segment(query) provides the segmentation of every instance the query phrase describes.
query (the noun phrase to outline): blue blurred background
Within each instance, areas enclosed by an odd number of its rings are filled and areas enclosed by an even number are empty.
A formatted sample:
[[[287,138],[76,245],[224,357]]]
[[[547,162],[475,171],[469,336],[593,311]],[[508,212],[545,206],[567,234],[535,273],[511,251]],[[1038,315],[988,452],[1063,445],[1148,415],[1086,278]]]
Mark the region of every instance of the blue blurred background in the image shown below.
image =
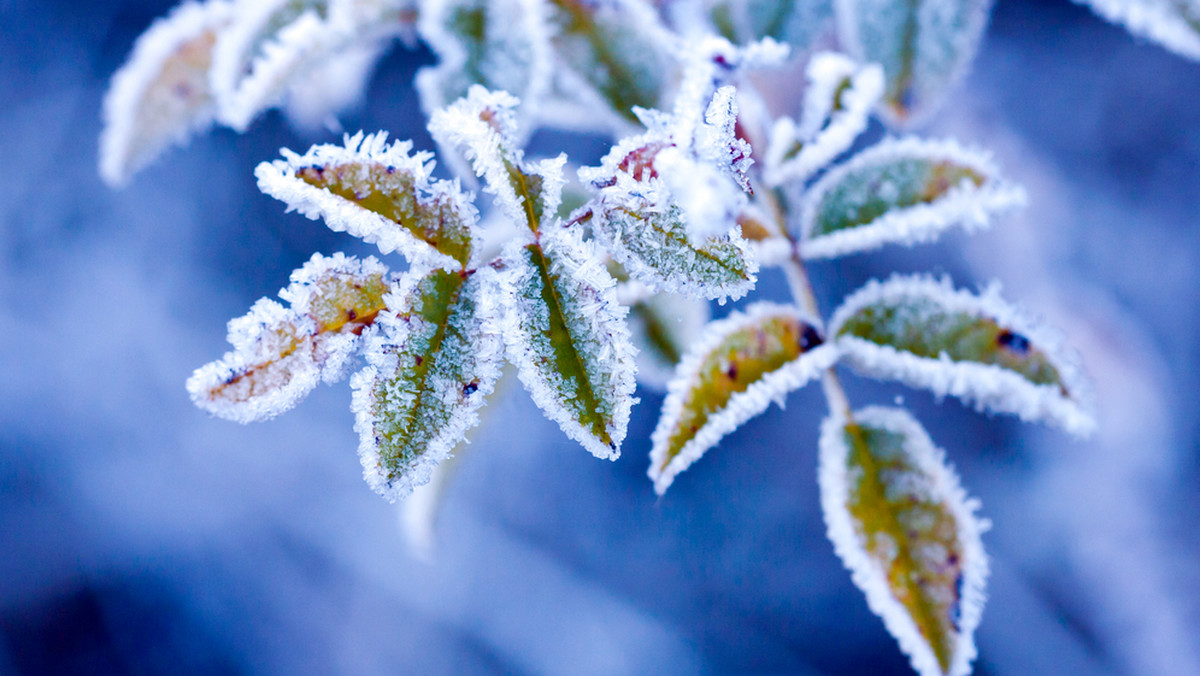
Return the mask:
[[[702,673],[907,674],[907,663],[853,585],[825,539],[815,480],[815,438],[825,404],[811,387],[736,432],[656,501],[644,473],[659,395],[642,391],[621,460],[599,462],[560,434],[515,386],[493,404],[447,491],[430,557],[413,556],[397,512],[362,482],[347,386],[322,387],[295,411],[272,422],[245,427],[209,418],[190,405],[183,383],[193,369],[224,352],[224,323],[279,287],[314,252],[371,253],[355,241],[293,214],[255,190],[251,168],[284,146],[302,149],[331,135],[300,135],[271,113],[243,137],[222,129],[169,154],[118,193],[102,187],[95,173],[100,97],[136,37],[171,2],[0,2],[0,198],[0,673],[513,673],[546,674]],[[1000,0],[974,72],[923,132],[992,148],[1008,175],[1028,187],[1032,203],[1025,212],[974,238],[956,235],[933,247],[861,256],[812,269],[825,308],[869,277],[895,270],[941,270],[969,287],[998,277],[1011,297],[1066,330],[1096,381],[1103,431],[1088,443],[897,388],[851,381],[857,405],[905,399],[955,464],[995,527],[984,538],[994,564],[976,674],[1200,674],[1200,497],[1197,460],[1200,346],[1200,67],[1134,38],[1065,0]],[[385,129],[430,148],[409,82],[430,55],[399,48],[382,63],[365,108],[344,118],[346,129]],[[556,153],[567,137],[539,133],[533,147]],[[601,146],[573,139],[573,156],[592,162]],[[763,293],[781,295],[782,280],[767,274]]]

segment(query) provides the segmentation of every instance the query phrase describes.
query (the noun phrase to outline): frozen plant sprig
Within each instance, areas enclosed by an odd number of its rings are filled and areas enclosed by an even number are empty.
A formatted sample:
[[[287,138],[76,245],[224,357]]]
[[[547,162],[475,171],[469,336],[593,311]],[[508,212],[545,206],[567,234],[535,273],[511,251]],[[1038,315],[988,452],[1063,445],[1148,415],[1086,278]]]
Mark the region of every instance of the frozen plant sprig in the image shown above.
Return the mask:
[[[197,371],[187,384],[197,406],[240,423],[269,418],[295,405],[320,382],[341,380],[359,356],[367,363],[350,378],[364,478],[391,501],[431,481],[476,424],[507,360],[548,419],[597,458],[617,459],[626,434],[637,382],[668,392],[651,444],[649,475],[659,495],[742,424],[810,382],[820,381],[831,412],[819,435],[819,486],[830,539],[868,601],[920,674],[968,674],[988,569],[980,535],[987,528],[944,456],[910,413],[897,408],[852,409],[834,368],[843,364],[863,376],[897,381],[1084,435],[1094,428],[1086,380],[1062,337],[1001,299],[996,285],[977,295],[922,275],[875,281],[846,298],[828,320],[817,308],[805,265],[877,248],[931,242],[950,229],[982,230],[1026,199],[983,151],[909,136],[853,151],[873,115],[894,127],[926,115],[969,64],[990,4],[967,1],[939,14],[939,0],[900,4],[882,0],[779,4],[769,17],[751,2],[674,3],[662,16],[641,0],[355,1],[188,3],[150,31],[116,79],[107,102],[101,172],[117,184],[167,146],[215,120],[241,129],[271,105],[320,116],[327,82],[352,92],[391,38],[415,30],[443,60],[417,78],[431,130],[456,178],[435,178],[433,155],[381,134],[359,134],[258,166],[259,187],[294,210],[405,258],[408,269],[393,271],[376,259],[313,256],[275,301],[264,299],[230,325],[231,353]],[[578,169],[583,194],[562,198],[569,179],[567,157],[526,160],[522,145],[533,130],[547,125],[620,134],[598,166]],[[736,300],[752,292],[763,267],[783,268],[792,289],[791,302],[756,302],[712,322],[707,301]],[[772,103],[745,73],[807,58],[806,76],[793,91],[770,91],[774,103],[802,98],[798,121]],[[852,55],[807,50],[830,37]],[[477,180],[491,199],[476,203]]]

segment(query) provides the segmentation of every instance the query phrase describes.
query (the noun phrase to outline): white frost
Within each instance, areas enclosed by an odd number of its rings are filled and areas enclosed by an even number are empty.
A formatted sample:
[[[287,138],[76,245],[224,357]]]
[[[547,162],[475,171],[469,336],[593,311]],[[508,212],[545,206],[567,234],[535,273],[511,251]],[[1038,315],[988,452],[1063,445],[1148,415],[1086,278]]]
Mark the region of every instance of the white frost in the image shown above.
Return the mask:
[[[676,368],[657,426],[653,434],[648,475],[653,482],[656,493],[663,495],[676,477],[728,434],[751,418],[760,414],[774,401],[782,407],[787,394],[816,378],[837,360],[838,354],[833,345],[825,344],[800,354],[796,359],[765,375],[741,392],[734,394],[720,410],[710,413],[704,424],[668,463],[666,456],[670,439],[675,433],[689,396],[697,385],[701,367],[706,359],[729,335],[776,317],[794,319],[815,328],[820,322],[802,313],[797,307],[760,302],[708,325],[702,335],[693,343]]]
[[[886,140],[860,153],[823,176],[809,190],[802,207],[801,220],[802,236],[799,248],[804,259],[829,258],[876,249],[886,244],[910,245],[933,240],[952,227],[961,227],[970,232],[990,227],[993,217],[1026,205],[1025,189],[1003,180],[988,153],[963,147],[953,140],[929,140],[907,137],[899,140]],[[970,168],[984,177],[983,184],[978,186],[965,179],[931,202],[894,208],[868,223],[814,236],[812,232],[827,194],[854,173],[864,169],[912,159],[949,163]]]
[[[326,167],[355,163],[379,164],[411,175],[419,203],[431,204],[444,199],[453,205],[453,211],[469,229],[478,221],[478,213],[472,202],[472,194],[463,192],[456,181],[429,180],[433,169],[432,154],[422,151],[412,153],[411,141],[398,141],[387,145],[387,132],[365,135],[361,132],[344,138],[344,145],[315,145],[303,156],[283,148],[284,159],[260,163],[255,172],[259,187],[263,192],[284,202],[290,211],[297,211],[312,220],[320,218],[334,231],[345,232],[377,246],[383,254],[398,250],[412,262],[427,262],[446,269],[462,269],[459,262],[419,239],[399,224],[323,188],[312,185],[296,177],[297,170],[315,166]]]
[[[1200,6],[1188,0],[1074,0],[1079,3],[1089,5],[1096,13],[1110,22],[1122,24],[1133,34],[1153,41],[1181,56],[1194,60],[1200,60]]]
[[[780,118],[773,127],[764,162],[764,179],[771,187],[790,182],[802,182],[851,147],[855,140],[866,128],[872,111],[883,93],[884,79],[882,68],[876,63],[861,67],[850,58],[833,52],[821,52],[813,56],[807,67],[808,86],[805,92],[802,116],[798,123],[787,117]],[[842,85],[849,86],[839,94]]]
[[[1027,421],[1047,421],[1077,436],[1089,436],[1097,426],[1092,411],[1090,387],[1078,363],[1078,356],[1066,346],[1062,335],[1001,299],[999,285],[993,284],[980,296],[954,289],[948,278],[936,280],[928,276],[895,275],[885,282],[872,281],[846,299],[831,319],[830,336],[836,342],[845,359],[857,370],[871,376],[898,380],[912,386],[928,389],[940,396],[951,395],[974,403],[978,408],[1014,414]],[[853,336],[836,337],[843,324],[863,307],[886,301],[902,301],[907,298],[929,299],[949,313],[960,313],[993,320],[1000,326],[1027,338],[1032,346],[1042,351],[1058,373],[1066,396],[1057,385],[1035,384],[1016,372],[997,365],[951,360],[945,353],[938,359],[927,358]]]
[[[170,110],[148,108],[155,93],[154,89],[171,61],[179,57],[181,51],[208,33],[215,34],[227,25],[232,16],[232,4],[223,0],[209,0],[205,2],[185,2],[157,21],[139,37],[127,61],[115,74],[103,104],[104,128],[100,137],[99,168],[101,176],[110,186],[118,187],[127,182],[131,174],[147,164],[169,145],[185,143],[191,135],[210,126],[215,112],[208,86],[207,69],[188,73],[188,95],[171,99]],[[204,47],[205,57],[195,64],[176,64],[182,67],[193,65],[206,69],[211,55],[210,47]]]
[[[929,495],[952,513],[957,528],[956,541],[962,549],[962,577],[956,637],[947,676],[966,676],[977,653],[973,635],[981,619],[989,567],[980,536],[990,525],[977,517],[978,501],[967,496],[940,448],[936,447],[920,424],[904,409],[870,407],[851,414],[857,424],[902,435],[907,459],[924,477]],[[822,424],[818,478],[822,505],[828,536],[855,583],[863,592],[872,611],[882,619],[887,629],[897,640],[902,651],[909,656],[914,669],[923,676],[943,676],[937,657],[904,606],[892,593],[886,573],[868,553],[848,508],[850,478],[847,471],[848,448],[844,438],[845,419],[832,415]]]

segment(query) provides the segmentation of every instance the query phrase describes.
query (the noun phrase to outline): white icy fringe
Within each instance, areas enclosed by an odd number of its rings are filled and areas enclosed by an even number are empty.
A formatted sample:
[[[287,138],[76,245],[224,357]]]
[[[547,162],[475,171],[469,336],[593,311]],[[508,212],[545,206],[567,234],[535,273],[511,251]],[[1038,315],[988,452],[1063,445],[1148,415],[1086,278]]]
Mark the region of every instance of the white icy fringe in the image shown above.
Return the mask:
[[[411,262],[423,262],[449,270],[462,269],[459,262],[412,235],[406,228],[383,216],[296,177],[296,171],[313,166],[328,167],[354,163],[381,164],[411,175],[419,203],[434,204],[440,199],[447,199],[468,229],[478,221],[478,213],[473,204],[471,195],[462,191],[457,181],[430,180],[433,167],[432,154],[422,151],[411,153],[412,141],[397,141],[388,146],[386,131],[364,136],[361,131],[354,135],[344,137],[344,145],[315,145],[304,156],[282,148],[284,159],[260,163],[254,172],[261,191],[286,203],[288,211],[297,211],[312,220],[323,218],[330,229],[352,235],[377,246],[383,254],[398,251]]]
[[[884,74],[879,64],[869,64],[860,68],[852,59],[838,53],[822,52],[813,56],[807,67],[808,88],[805,92],[803,112],[799,124],[787,117],[780,118],[773,127],[764,162],[764,180],[772,187],[788,182],[802,182],[851,147],[855,139],[866,129],[872,110],[884,92]],[[800,150],[788,160],[784,157],[800,143]],[[847,80],[850,85],[839,97],[838,90]]]
[[[493,331],[504,337],[509,361],[517,366],[519,378],[537,406],[571,438],[577,441],[598,458],[616,460],[627,430],[635,389],[635,352],[625,320],[629,310],[617,302],[614,282],[591,242],[583,242],[577,230],[556,229],[544,233],[540,239],[564,312],[575,350],[587,354],[594,366],[587,375],[597,397],[613,402],[612,418],[607,425],[613,448],[604,444],[579,422],[562,400],[561,393],[573,391],[576,384],[564,381],[555,368],[551,348],[541,329],[548,324],[548,310],[540,298],[527,298],[520,292],[539,276],[537,270],[527,263],[522,240],[513,240],[505,249],[501,259],[510,267],[492,278],[493,290],[483,294],[483,303],[501,303],[504,307],[485,311],[486,316],[501,318]]]
[[[824,175],[809,191],[802,208],[800,252],[805,259],[829,258],[876,249],[886,244],[912,245],[933,240],[952,227],[959,226],[970,232],[990,227],[993,216],[1025,206],[1027,199],[1024,189],[1002,179],[988,152],[961,147],[955,140],[927,140],[914,137],[886,140],[856,155],[848,161]],[[980,187],[965,179],[931,202],[891,210],[869,223],[814,237],[812,231],[826,194],[849,175],[867,167],[882,165],[908,159],[919,159],[968,167],[985,177]]]
[[[479,422],[479,410],[493,390],[501,372],[504,350],[500,337],[488,330],[496,321],[478,313],[488,311],[481,299],[490,284],[483,279],[467,280],[462,292],[475,294],[476,316],[469,319],[476,331],[474,336],[462,336],[474,349],[469,354],[451,355],[453,364],[478,378],[478,388],[460,405],[464,385],[457,377],[428,370],[422,393],[402,403],[402,407],[416,406],[421,398],[433,398],[440,406],[457,412],[448,424],[434,431],[424,451],[417,455],[396,480],[389,480],[376,440],[378,420],[372,410],[375,406],[374,392],[377,379],[391,379],[400,367],[393,346],[408,347],[409,339],[421,329],[413,324],[422,320],[415,316],[402,319],[397,315],[410,313],[418,284],[431,272],[428,268],[415,268],[407,272],[385,299],[388,310],[380,314],[378,332],[367,340],[363,350],[369,365],[351,377],[352,409],[355,415],[355,429],[360,439],[359,454],[367,484],[391,503],[410,495],[415,487],[429,483],[434,470]],[[489,268],[475,274],[490,274]],[[429,353],[424,358],[436,358]]]
[[[1187,0],[1074,0],[1079,3],[1089,5],[1093,11],[1110,22],[1122,24],[1133,34],[1151,40],[1181,56],[1200,61],[1200,6]],[[1194,12],[1190,22],[1185,15],[1189,8]]]
[[[436,111],[430,120],[429,131],[436,141],[449,153],[454,149],[460,150],[471,164],[476,175],[485,180],[485,191],[494,195],[505,214],[515,223],[528,222],[523,196],[519,195],[508,170],[509,165],[526,174],[540,174],[543,178],[543,218],[552,218],[558,206],[565,180],[562,168],[566,161],[566,155],[536,163],[533,167],[524,167],[523,154],[519,147],[516,111],[521,102],[503,90],[492,92],[479,85],[472,85],[467,95],[446,108]]]
[[[332,383],[343,378],[362,338],[370,334],[371,329],[364,330],[362,336],[351,333],[330,333],[318,335],[319,328],[310,312],[315,293],[314,283],[329,275],[363,277],[388,274],[387,268],[371,256],[361,261],[338,253],[328,258],[316,253],[306,264],[292,273],[290,285],[279,292],[280,297],[290,302],[290,309],[271,299],[263,298],[255,303],[248,314],[231,320],[228,325],[228,341],[234,348],[220,359],[196,370],[187,382],[187,388],[194,404],[212,415],[244,424],[269,419],[292,408],[321,382]],[[274,382],[255,381],[267,390],[261,394],[239,401],[209,398],[210,392],[246,369],[273,359],[282,367]],[[293,327],[292,335],[298,344],[292,354],[276,359],[282,350],[275,332],[286,324]]]
[[[1015,414],[1023,420],[1048,422],[1078,437],[1091,436],[1096,427],[1089,385],[1079,365],[1078,356],[1066,346],[1064,338],[1059,332],[1030,317],[1001,298],[999,284],[992,283],[979,297],[964,290],[955,290],[947,277],[938,280],[926,275],[894,275],[885,282],[872,281],[845,299],[831,319],[830,340],[835,341],[844,358],[857,370],[869,376],[897,380],[912,386],[928,389],[938,396],[951,395],[975,404],[976,408]],[[1064,396],[1058,386],[1034,384],[1018,373],[997,365],[951,360],[945,353],[938,359],[925,358],[853,336],[837,336],[843,324],[863,307],[885,301],[902,301],[907,298],[932,300],[949,313],[960,313],[993,320],[1000,326],[1028,338],[1031,346],[1043,352],[1058,374],[1069,396]]]
[[[979,501],[968,497],[952,468],[946,463],[944,451],[935,446],[921,425],[904,409],[869,407],[852,414],[860,426],[885,430],[905,436],[904,448],[910,462],[928,478],[931,491],[953,515],[964,560],[960,589],[958,630],[947,676],[966,676],[977,653],[973,635],[982,617],[989,566],[980,536],[991,524],[976,517]],[[846,420],[835,415],[826,419],[821,429],[818,479],[822,505],[828,536],[856,585],[862,590],[872,611],[882,619],[887,629],[897,640],[902,651],[909,656],[914,669],[923,676],[943,676],[936,655],[905,608],[892,593],[886,574],[868,553],[848,508],[850,478],[847,471],[847,459],[850,449],[846,446],[844,432]]]
[[[665,392],[675,372],[676,363],[666,361],[659,350],[650,339],[646,318],[642,316],[642,311],[654,317],[666,335],[666,339],[673,345],[681,356],[686,352],[686,348],[696,336],[700,336],[711,319],[711,310],[708,302],[683,295],[659,293],[649,295],[637,301],[641,309],[633,308],[629,315],[629,323],[634,345],[637,349],[636,364],[638,382],[654,390]],[[621,291],[634,285],[642,286],[636,282],[618,285],[618,297]]]
[[[676,368],[657,426],[653,434],[648,475],[653,482],[656,494],[663,495],[678,474],[685,470],[721,439],[751,418],[765,411],[772,401],[783,407],[787,394],[819,376],[838,359],[837,350],[829,343],[798,355],[796,359],[765,375],[742,392],[734,394],[721,410],[709,414],[705,423],[664,468],[669,443],[693,389],[698,385],[699,372],[706,358],[731,334],[776,317],[794,318],[815,328],[820,323],[793,306],[759,302],[708,325],[703,335],[693,343]]]
[[[147,164],[171,144],[184,144],[192,134],[211,126],[215,111],[208,88],[208,72],[196,74],[196,81],[203,103],[199,107],[172,111],[168,118],[148,119],[142,118],[151,89],[180,48],[208,32],[217,32],[229,22],[232,16],[232,4],[223,0],[209,0],[205,2],[185,2],[157,21],[138,38],[128,59],[115,75],[103,103],[104,127],[100,138],[99,171],[102,179],[112,187],[124,185],[132,174]]]
[[[321,130],[342,131],[336,116],[338,112],[353,108],[362,103],[375,66],[385,51],[385,43],[378,41],[365,41],[348,45],[345,49],[327,56],[290,80],[284,111],[290,124],[295,128],[312,133]]]
[[[546,3],[541,0],[501,0],[490,2],[475,0],[428,0],[422,4],[417,27],[422,38],[439,57],[440,63],[435,66],[423,68],[417,73],[414,84],[419,94],[422,108],[428,117],[452,102],[445,99],[447,90],[455,80],[465,80],[469,54],[462,38],[448,31],[446,26],[454,11],[467,4],[485,8],[489,41],[483,59],[491,58],[493,68],[502,63],[515,64],[520,56],[508,41],[517,40],[529,52],[522,72],[510,73],[488,72],[489,85],[494,87],[502,83],[514,85],[513,91],[523,103],[518,113],[524,120],[535,116],[538,105],[549,93],[554,66],[551,55],[550,37],[546,23]],[[533,123],[521,127],[533,129]]]

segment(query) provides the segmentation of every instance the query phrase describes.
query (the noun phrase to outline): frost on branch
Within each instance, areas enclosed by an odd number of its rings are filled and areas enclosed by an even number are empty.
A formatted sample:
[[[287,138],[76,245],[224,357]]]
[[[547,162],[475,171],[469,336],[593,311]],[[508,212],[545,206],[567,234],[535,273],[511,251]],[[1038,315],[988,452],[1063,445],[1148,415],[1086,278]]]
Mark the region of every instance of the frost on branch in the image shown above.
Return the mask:
[[[504,348],[499,337],[486,331],[480,296],[484,287],[480,273],[416,268],[407,273],[399,286],[387,297],[387,309],[378,320],[380,330],[368,340],[365,349],[369,365],[350,380],[365,479],[379,493],[390,500],[406,497],[414,487],[428,482],[434,469],[478,422],[478,412],[499,377]]]
[[[751,163],[749,145],[735,134],[737,115],[736,91],[732,86],[713,87],[737,68],[782,58],[783,50],[772,42],[739,51],[721,39],[705,40],[695,51],[672,113],[638,110],[648,129],[644,134],[623,139],[606,155],[600,166],[580,169],[580,180],[597,192],[592,204],[590,224],[599,240],[634,277],[663,290],[714,299],[739,298],[754,286],[758,267],[739,231],[738,220],[746,208],[749,183],[746,173]]]
[[[775,400],[781,407],[787,393],[804,385],[833,364],[838,355],[833,347],[825,344],[814,320],[804,315],[795,307],[763,303],[757,303],[724,319],[711,323],[682,359],[669,386],[662,413],[652,437],[651,463],[648,473],[658,494],[663,494],[679,474],[697,460],[723,437],[751,418],[761,413]]]
[[[1090,395],[1074,354],[1066,349],[1059,335],[1026,317],[1001,299],[995,286],[980,296],[954,290],[947,279],[936,281],[926,276],[896,276],[883,283],[873,282],[848,297],[834,315],[830,330],[846,360],[857,370],[871,376],[898,380],[913,386],[927,388],[940,396],[949,394],[975,403],[981,408],[1016,414],[1025,420],[1047,421],[1081,437],[1092,432],[1096,424],[1090,413]]]
[[[186,2],[155,23],[138,39],[128,60],[114,76],[103,106],[104,127],[100,142],[100,173],[105,182],[114,187],[125,184],[130,176],[155,158],[170,144],[186,142],[190,135],[211,126],[215,111],[208,73],[218,33],[232,18],[232,4],[223,0],[210,0],[204,3]]]
[[[234,349],[220,360],[197,369],[186,384],[195,405],[217,416],[243,423],[268,419],[291,408],[321,381],[333,382],[343,377],[349,361],[357,349],[364,330],[371,326],[384,306],[384,296],[392,282],[386,268],[372,257],[362,261],[339,254],[327,258],[315,253],[311,260],[292,274],[291,283],[279,296],[290,303],[290,309],[268,298],[259,300],[247,315],[230,321],[228,339]]]
[[[486,191],[494,195],[502,211],[515,224],[525,224],[532,233],[538,233],[544,219],[554,219],[560,203],[564,182],[563,169],[566,159],[565,155],[532,163],[525,163],[517,138],[517,122],[514,114],[520,102],[505,92],[492,92],[479,85],[470,87],[468,96],[435,113],[428,128],[436,140],[448,149],[457,149],[463,153],[472,166],[476,175],[484,179]]]
[[[769,185],[777,186],[787,182],[803,181],[847,150],[866,128],[872,111],[883,92],[884,79],[881,68],[875,63],[860,67],[851,59],[837,53],[823,52],[813,56],[807,67],[808,86],[805,91],[803,112],[799,123],[787,117],[780,118],[773,127],[765,159],[764,177]]]
[[[989,525],[975,515],[979,502],[967,497],[952,469],[919,423],[903,409],[871,407],[854,413],[852,422],[836,417],[827,418],[821,432],[819,481],[823,510],[830,540],[872,609],[882,620],[921,676],[965,676],[976,653],[973,635],[981,616],[989,565],[979,536]]]
[[[971,231],[989,226],[993,216],[1025,205],[1025,190],[1002,179],[988,155],[961,147],[952,141],[928,141],[911,137],[882,142],[854,156],[851,160],[824,175],[810,190],[802,208],[800,253],[806,258],[828,258],[875,249],[889,243],[910,244],[933,240],[949,228],[959,226]]]
[[[675,294],[653,293],[630,305],[629,322],[634,345],[637,349],[636,363],[638,381],[657,390],[665,391],[683,354],[694,339],[702,333],[712,314],[707,301]]]
[[[519,378],[546,416],[598,458],[616,459],[626,432],[635,388],[634,352],[625,318],[627,310],[616,302],[614,290],[615,282],[591,247],[580,240],[577,231],[559,229],[541,234],[540,242],[525,244],[518,240],[511,241],[501,256],[506,269],[496,276],[496,289],[488,296],[505,304],[504,320],[496,331],[505,337],[508,357],[518,368]]]
[[[977,50],[989,17],[992,0],[914,0],[903,2],[892,0],[835,0],[840,39],[851,54],[862,63],[880,63],[886,76],[885,105],[883,111],[892,124],[907,124],[931,112],[967,69]]]
[[[661,104],[660,97],[668,88],[673,69],[672,57],[677,39],[662,25],[654,8],[642,0],[546,0],[546,11],[557,64],[556,85],[561,101],[584,117],[595,119],[598,113],[586,107],[599,105],[626,122],[636,122],[634,107],[655,108]],[[564,126],[575,126],[563,115]]]
[[[424,110],[429,115],[467,94],[470,85],[477,84],[492,90],[511,92],[524,102],[524,108],[534,106],[547,96],[552,74],[549,37],[545,23],[546,4],[540,0],[437,0],[423,4],[418,31],[439,57],[441,62],[435,67],[422,69],[417,76],[416,83]]]
[[[460,269],[470,262],[473,250],[472,227],[479,218],[469,196],[463,193],[456,182],[430,179],[430,154],[421,152],[411,154],[411,141],[387,144],[386,132],[366,136],[361,133],[346,137],[344,145],[315,145],[303,156],[284,149],[284,159],[259,164],[255,172],[260,189],[311,219],[321,217],[332,230],[345,232],[377,245],[384,254],[397,249],[412,262],[425,262],[448,269]]]
[[[1121,24],[1133,34],[1153,41],[1181,56],[1200,61],[1200,5],[1193,0],[1075,0],[1083,4],[1087,4],[1099,15],[1111,22]]]

